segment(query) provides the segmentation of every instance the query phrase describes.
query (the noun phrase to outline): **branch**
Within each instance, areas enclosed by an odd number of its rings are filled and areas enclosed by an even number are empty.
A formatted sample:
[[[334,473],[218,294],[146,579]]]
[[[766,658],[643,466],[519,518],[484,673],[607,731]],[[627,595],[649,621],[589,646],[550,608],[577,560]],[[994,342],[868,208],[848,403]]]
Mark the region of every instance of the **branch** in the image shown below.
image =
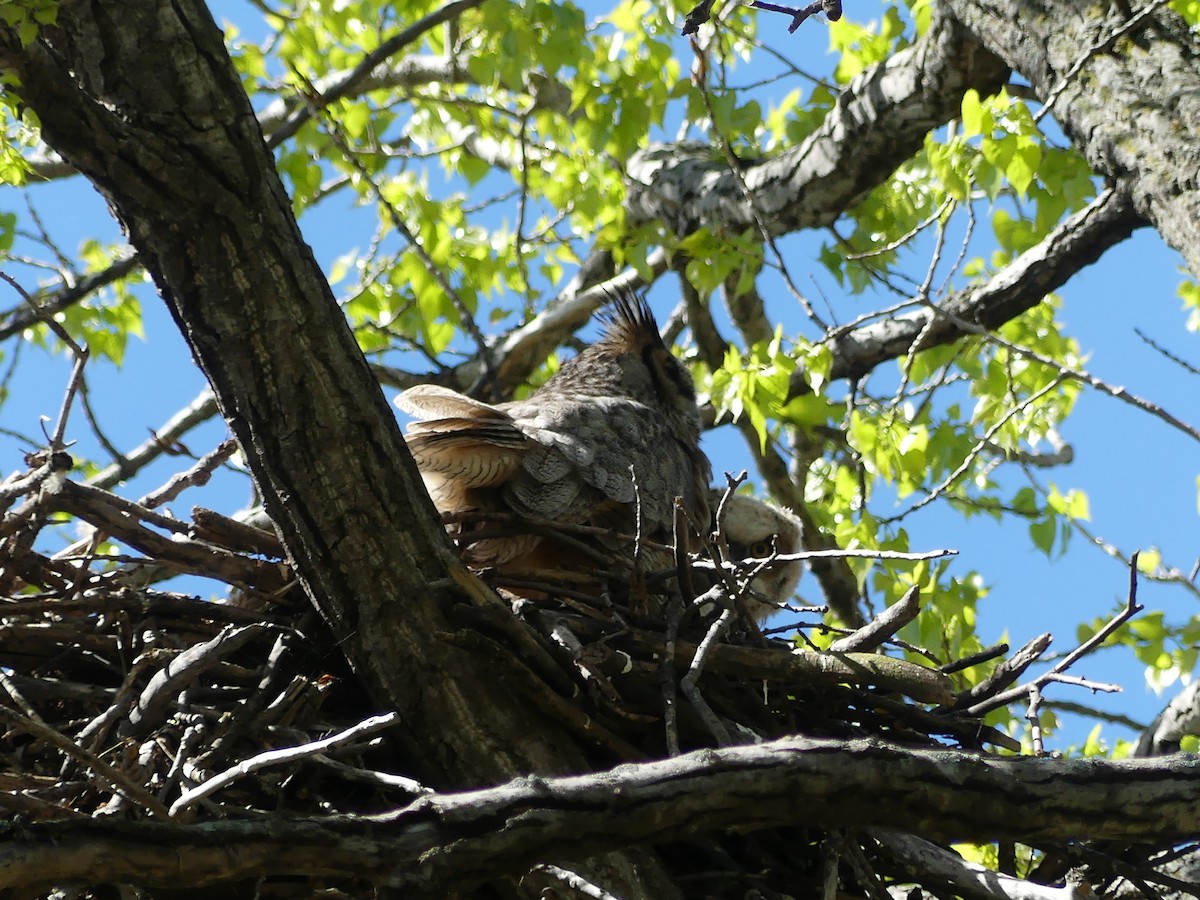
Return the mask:
[[[709,144],[654,145],[631,158],[627,171],[630,183],[626,207],[630,227],[652,220],[667,223],[681,236],[705,226],[733,231],[754,227],[756,215],[761,216],[774,236],[801,229],[831,225],[920,149],[927,133],[959,115],[963,93],[973,88],[986,97],[1001,88],[1008,76],[1007,66],[969,37],[955,21],[936,13],[929,29],[916,44],[856,76],[845,88],[819,129],[794,149],[765,160],[744,162],[739,173],[731,172],[724,158],[714,155]],[[742,192],[739,176],[754,197],[753,209]]]
[[[1141,222],[1131,203],[1120,193],[1108,188],[1085,209],[1068,218],[1036,246],[1026,251],[982,285],[969,287],[948,298],[939,306],[947,315],[992,330],[1035,306],[1082,268],[1096,261],[1107,249],[1125,239]],[[835,330],[829,340],[833,359],[830,378],[856,379],[866,375],[882,362],[907,354],[919,335],[923,350],[955,341],[967,332],[950,319],[928,308],[843,330]],[[799,371],[790,384],[793,394],[808,390]]]
[[[180,826],[97,819],[25,824],[0,846],[0,888],[35,887],[52,882],[127,883],[148,886],[205,885],[270,875],[348,877],[436,895],[466,890],[502,874],[519,872],[538,862],[679,838],[680,834],[735,828],[749,830],[786,825],[814,828],[861,827],[918,831],[936,840],[1051,842],[1086,839],[1161,843],[1200,836],[1200,761],[1189,757],[1121,761],[981,757],[956,751],[909,750],[875,741],[842,741],[794,737],[759,745],[704,751],[583,776],[514,781],[493,789],[427,796],[395,812],[373,816],[288,820],[217,822]]]

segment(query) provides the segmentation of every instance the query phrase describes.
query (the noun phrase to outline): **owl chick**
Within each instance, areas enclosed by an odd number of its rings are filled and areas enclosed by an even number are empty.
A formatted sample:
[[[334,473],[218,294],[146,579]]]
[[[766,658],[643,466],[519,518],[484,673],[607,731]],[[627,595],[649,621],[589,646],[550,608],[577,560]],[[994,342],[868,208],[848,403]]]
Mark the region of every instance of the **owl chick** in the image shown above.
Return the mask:
[[[774,553],[780,555],[792,554],[801,551],[802,526],[799,519],[789,511],[750,496],[735,494],[729,497],[725,507],[724,532],[732,560],[765,559]],[[793,596],[803,570],[803,563],[798,560],[774,565],[757,575],[750,583],[751,592],[745,597],[748,610],[761,624]],[[709,497],[714,511],[718,506],[724,491],[714,489]]]
[[[602,526],[628,535],[636,530],[635,498],[640,501],[641,534],[658,540],[671,533],[674,497],[681,496],[692,523],[709,522],[708,489],[710,466],[699,446],[699,418],[691,374],[666,348],[652,314],[642,297],[630,292],[617,295],[602,338],[570,360],[528,399],[491,405],[431,384],[408,389],[394,400],[399,408],[416,418],[405,438],[437,509],[445,515],[475,511],[511,513],[520,518]],[[528,554],[545,539],[534,534],[482,539],[463,548],[463,560],[475,567],[496,566]]]

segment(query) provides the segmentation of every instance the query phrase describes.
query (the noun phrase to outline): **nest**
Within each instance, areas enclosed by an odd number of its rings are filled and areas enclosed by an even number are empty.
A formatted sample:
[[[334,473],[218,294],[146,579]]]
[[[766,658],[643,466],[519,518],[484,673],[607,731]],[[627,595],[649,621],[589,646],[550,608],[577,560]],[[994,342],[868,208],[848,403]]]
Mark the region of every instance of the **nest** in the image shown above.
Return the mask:
[[[392,720],[371,704],[293,579],[282,547],[272,533],[197,507],[187,522],[162,514],[160,506],[207,476],[233,449],[228,444],[159,492],[136,503],[68,479],[69,458],[32,459],[30,472],[0,488],[7,505],[26,497],[0,524],[0,766],[0,805],[25,822],[99,816],[194,821],[374,813],[404,806],[423,790],[380,734]],[[793,734],[842,738],[870,736],[913,747],[1020,748],[1012,739],[981,721],[1036,654],[1004,661],[974,690],[956,692],[951,673],[995,659],[1000,649],[973,659],[919,664],[877,651],[917,609],[915,591],[881,618],[818,651],[809,639],[829,631],[818,607],[787,607],[764,634],[746,612],[753,575],[780,560],[724,560],[719,541],[664,572],[644,571],[627,560],[610,560],[581,575],[543,572],[524,579],[482,572],[512,611],[505,621],[463,599],[464,633],[484,651],[498,644],[526,664],[530,702],[577,733],[596,768]],[[797,828],[705,836],[657,849],[687,897],[818,896],[830,835]],[[867,892],[872,878],[912,882],[912,875],[872,838],[842,838],[842,882]],[[91,527],[89,536],[57,554],[38,549],[40,531],[64,514]],[[258,883],[258,897],[309,896],[321,889],[363,897],[370,885],[291,882]],[[223,600],[205,600],[155,587],[179,573],[203,576],[229,586]],[[694,603],[684,603],[679,583],[710,585]]]

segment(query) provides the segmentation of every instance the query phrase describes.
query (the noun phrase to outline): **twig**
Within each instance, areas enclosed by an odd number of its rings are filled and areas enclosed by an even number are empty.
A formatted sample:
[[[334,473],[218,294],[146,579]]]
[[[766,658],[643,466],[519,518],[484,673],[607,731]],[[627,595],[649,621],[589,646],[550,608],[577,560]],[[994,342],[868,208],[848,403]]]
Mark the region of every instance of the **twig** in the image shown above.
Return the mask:
[[[194,681],[200,673],[217,665],[227,656],[239,649],[257,636],[274,628],[265,624],[253,624],[241,627],[227,626],[214,638],[194,645],[179,654],[153,676],[129,711],[121,735],[141,734],[158,724],[166,707],[183,688]]]
[[[171,478],[165,485],[141,498],[138,502],[147,509],[153,509],[174,499],[187,488],[206,485],[210,479],[213,471],[230,459],[239,449],[236,440],[228,438],[200,459],[190,469]]]
[[[412,794],[425,794],[434,793],[432,789],[409,777],[353,766],[331,758],[322,753],[317,753],[310,758],[314,761],[340,774],[342,777],[388,788],[402,790]]]
[[[392,725],[399,720],[399,713],[393,712],[385,714],[373,716],[332,736],[299,746],[268,751],[240,762],[235,766],[208,779],[194,788],[183,793],[170,807],[169,814],[174,817],[187,808],[232,782],[261,769],[292,762],[326,752],[359,740],[364,736],[375,733]]]
[[[574,872],[549,864],[542,864],[535,867],[533,871],[542,871],[565,883],[573,893],[595,900],[621,900],[619,898]]]
[[[90,486],[107,489],[132,476],[165,452],[187,432],[218,414],[218,407],[211,388],[206,387],[185,407],[173,416],[158,431],[151,431],[151,438],[87,481]]]
[[[912,585],[900,600],[883,611],[870,622],[856,630],[851,634],[834,642],[829,649],[834,652],[866,651],[877,647],[918,616],[920,605],[919,585]]]
[[[842,5],[841,0],[814,0],[804,7],[797,8],[771,3],[764,0],[752,0],[750,5],[767,11],[783,13],[793,17],[787,28],[788,33],[794,33],[803,22],[818,12],[824,11],[829,21],[836,21],[842,17]]]
[[[681,681],[680,686],[691,702],[720,748],[730,746],[731,740],[728,732],[701,695],[696,685],[710,651],[732,623],[734,619],[733,609],[725,608],[709,628],[704,638],[696,649],[687,673]]]
[[[969,706],[973,709],[980,705],[982,700],[993,695],[1020,677],[1027,668],[1039,659],[1052,642],[1051,633],[1043,633],[1030,640],[1015,652],[1012,657],[1000,663],[988,677],[960,696],[952,709],[956,710]],[[1013,691],[1013,699],[1021,695],[1021,690]]]
[[[1067,679],[1059,677],[1079,659],[1103,644],[1106,639],[1144,608],[1137,602],[1137,562],[1140,550],[1131,555],[1128,598],[1125,608],[1107,622],[1102,628],[1059,661],[1047,672],[1034,679],[1031,684],[1041,686],[1050,681]],[[1027,693],[1030,685],[1024,685],[1002,693],[985,702],[970,707],[965,711],[971,715],[982,715],[991,710],[1003,706]],[[1119,687],[1084,681],[1083,685],[1095,690],[1107,690]]]
[[[953,674],[983,663],[1002,655],[1009,651],[1009,644],[1001,643],[979,652],[941,666],[938,669],[945,674]]]
[[[1133,331],[1140,339],[1164,357],[1182,368],[1190,374],[1195,375],[1200,375],[1200,368],[1190,363],[1168,350],[1146,334],[1139,328],[1135,327]]]
[[[1029,702],[1026,714],[1026,718],[1029,723],[1033,753],[1036,758],[1044,755],[1044,749],[1039,715],[1042,698],[1041,692],[1037,684],[1030,684],[1028,690]]]

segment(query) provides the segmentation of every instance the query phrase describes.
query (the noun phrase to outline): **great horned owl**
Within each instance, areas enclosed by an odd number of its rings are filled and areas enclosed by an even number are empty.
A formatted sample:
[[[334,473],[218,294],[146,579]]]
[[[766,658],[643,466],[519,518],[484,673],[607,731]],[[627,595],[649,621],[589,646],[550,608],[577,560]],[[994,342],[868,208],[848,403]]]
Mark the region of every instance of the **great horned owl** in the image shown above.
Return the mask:
[[[765,559],[773,553],[779,555],[795,554],[801,550],[802,525],[799,519],[791,512],[750,496],[734,494],[728,498],[725,508],[724,532],[732,560]],[[752,593],[746,596],[747,609],[761,623],[792,597],[803,571],[803,563],[798,560],[776,564],[756,576],[750,583]],[[720,504],[722,491],[714,490],[710,499],[714,510]]]
[[[412,388],[395,398],[398,407],[416,418],[405,437],[437,509],[444,514],[502,512],[523,518],[563,523],[597,525],[631,535],[636,529],[635,500],[640,502],[641,534],[657,541],[671,535],[674,498],[680,495],[691,522],[702,528],[710,519],[708,500],[709,462],[699,447],[699,419],[693,382],[686,368],[667,350],[645,300],[633,293],[616,295],[603,337],[570,360],[528,399],[491,405],[431,384]],[[544,540],[538,535],[481,539],[464,547],[463,559],[474,567],[496,566],[528,554]]]

